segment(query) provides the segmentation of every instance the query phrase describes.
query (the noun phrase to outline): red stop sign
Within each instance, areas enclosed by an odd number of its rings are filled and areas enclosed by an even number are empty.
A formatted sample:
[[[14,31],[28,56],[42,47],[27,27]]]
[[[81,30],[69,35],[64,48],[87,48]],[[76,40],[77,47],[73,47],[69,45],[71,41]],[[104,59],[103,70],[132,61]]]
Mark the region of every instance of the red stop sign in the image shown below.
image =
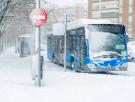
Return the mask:
[[[35,9],[31,12],[30,17],[30,18],[32,25],[36,26],[37,27],[43,26],[47,21],[48,17],[47,13],[44,9],[38,8],[40,9]]]

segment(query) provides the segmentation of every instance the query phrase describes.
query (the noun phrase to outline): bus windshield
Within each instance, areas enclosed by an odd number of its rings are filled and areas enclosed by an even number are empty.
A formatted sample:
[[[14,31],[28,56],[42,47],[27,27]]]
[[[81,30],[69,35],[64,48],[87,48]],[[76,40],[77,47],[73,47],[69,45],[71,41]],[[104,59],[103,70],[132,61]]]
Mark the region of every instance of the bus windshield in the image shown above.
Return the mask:
[[[99,53],[103,56],[107,56],[107,53],[105,52],[116,54],[120,56],[126,56],[126,44],[125,31],[125,27],[123,25],[109,24],[97,24],[93,25],[89,25],[89,33],[88,37],[91,53],[95,54]]]

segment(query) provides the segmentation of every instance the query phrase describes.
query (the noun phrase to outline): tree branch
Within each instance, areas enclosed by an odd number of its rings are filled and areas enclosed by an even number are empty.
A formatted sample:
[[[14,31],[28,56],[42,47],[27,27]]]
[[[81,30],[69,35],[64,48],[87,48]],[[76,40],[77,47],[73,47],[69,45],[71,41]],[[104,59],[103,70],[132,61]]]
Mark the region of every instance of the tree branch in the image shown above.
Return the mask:
[[[11,1],[9,0],[8,0],[6,5],[4,9],[2,11],[0,19],[0,25],[2,21],[6,12],[8,8],[8,4],[9,5]]]
[[[18,2],[12,3],[11,0],[8,0],[6,5],[4,9],[2,11],[0,17],[0,25],[2,23],[4,16],[6,13],[9,7],[14,6],[12,5],[20,4]]]

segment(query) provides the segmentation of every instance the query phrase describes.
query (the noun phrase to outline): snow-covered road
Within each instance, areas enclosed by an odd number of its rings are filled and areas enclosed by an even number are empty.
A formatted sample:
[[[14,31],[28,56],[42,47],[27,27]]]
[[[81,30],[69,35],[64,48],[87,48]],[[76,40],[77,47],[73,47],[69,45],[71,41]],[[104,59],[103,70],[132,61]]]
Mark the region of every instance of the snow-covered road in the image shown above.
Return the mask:
[[[16,55],[14,53],[13,49],[9,49],[9,50],[1,55],[0,56],[0,102],[134,102],[135,100],[135,64],[131,63],[129,63],[129,68],[127,72],[115,72],[112,74],[86,73],[77,73],[69,71],[64,71],[63,67],[53,64],[46,60],[45,62],[44,73],[44,87],[39,88],[34,86],[34,81],[32,81],[31,76],[31,57],[21,58],[20,58]]]

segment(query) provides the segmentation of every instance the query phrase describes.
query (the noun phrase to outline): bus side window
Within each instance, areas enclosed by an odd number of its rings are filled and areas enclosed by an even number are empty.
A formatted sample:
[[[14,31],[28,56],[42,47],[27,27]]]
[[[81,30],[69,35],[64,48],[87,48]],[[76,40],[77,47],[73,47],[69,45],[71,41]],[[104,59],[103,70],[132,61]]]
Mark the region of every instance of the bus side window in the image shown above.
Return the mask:
[[[89,55],[88,49],[89,50],[88,40],[85,40],[84,45],[84,56],[86,57],[90,56]]]
[[[62,37],[61,42],[61,53],[64,53],[64,39]]]
[[[87,57],[87,46],[85,41],[84,44],[84,57]]]
[[[77,44],[76,39],[76,37],[73,37],[73,41],[72,39],[73,43],[71,46],[73,46],[72,51],[74,51],[75,50],[77,45],[75,44]]]

